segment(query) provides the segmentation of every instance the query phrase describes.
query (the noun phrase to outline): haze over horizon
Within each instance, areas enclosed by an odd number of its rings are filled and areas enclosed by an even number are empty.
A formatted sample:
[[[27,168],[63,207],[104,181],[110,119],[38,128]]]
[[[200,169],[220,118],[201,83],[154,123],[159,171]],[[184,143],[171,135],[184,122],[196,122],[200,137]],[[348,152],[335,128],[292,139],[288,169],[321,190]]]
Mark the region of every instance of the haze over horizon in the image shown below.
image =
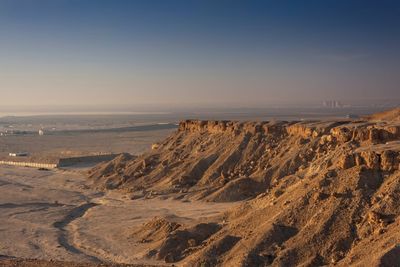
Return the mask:
[[[182,1],[174,0],[166,1],[44,0],[40,1],[20,0],[0,0],[0,103],[1,109],[18,109],[48,107],[52,109],[94,108],[99,107],[150,109],[200,107],[261,107],[283,105],[315,105],[324,100],[334,99],[349,103],[363,104],[400,103],[399,77],[400,61],[400,1],[307,1],[303,2],[283,1]]]

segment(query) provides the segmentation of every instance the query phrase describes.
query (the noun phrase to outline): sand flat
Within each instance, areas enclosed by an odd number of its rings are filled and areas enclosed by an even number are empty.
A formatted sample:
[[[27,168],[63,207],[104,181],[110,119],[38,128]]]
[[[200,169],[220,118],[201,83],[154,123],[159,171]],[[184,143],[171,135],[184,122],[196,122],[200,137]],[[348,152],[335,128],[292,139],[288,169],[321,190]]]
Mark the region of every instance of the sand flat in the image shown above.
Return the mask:
[[[189,202],[160,198],[131,200],[123,195],[111,192],[106,194],[91,189],[87,186],[84,174],[77,170],[62,170],[40,171],[35,169],[1,166],[0,171],[0,211],[2,215],[0,219],[0,254],[8,256],[53,260],[88,262],[110,261],[121,263],[136,263],[163,264],[153,260],[143,260],[142,258],[148,251],[146,244],[142,244],[130,238],[131,234],[144,223],[157,216],[171,217],[182,223],[189,224],[219,215],[236,204],[228,204]]]

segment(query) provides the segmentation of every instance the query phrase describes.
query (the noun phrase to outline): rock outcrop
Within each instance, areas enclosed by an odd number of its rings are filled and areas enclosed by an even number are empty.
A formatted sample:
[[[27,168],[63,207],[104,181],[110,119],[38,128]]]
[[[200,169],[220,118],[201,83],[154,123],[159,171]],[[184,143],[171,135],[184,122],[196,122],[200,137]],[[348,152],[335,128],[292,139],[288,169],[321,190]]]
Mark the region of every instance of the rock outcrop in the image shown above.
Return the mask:
[[[376,170],[390,171],[399,170],[399,151],[391,148],[389,143],[400,139],[400,124],[375,124],[368,122],[351,122],[347,121],[331,122],[243,122],[221,121],[189,121],[180,122],[178,131],[163,142],[154,146],[151,152],[133,159],[124,155],[107,164],[101,165],[92,170],[90,176],[97,186],[107,189],[123,189],[131,191],[144,190],[174,193],[183,192],[190,198],[223,201],[241,200],[247,197],[253,197],[262,191],[272,187],[280,179],[289,175],[297,175],[301,177],[317,172],[320,168],[337,167],[344,169],[361,166]]]
[[[399,265],[400,223],[400,124],[395,121],[376,121],[250,122],[216,121],[190,121],[181,122],[177,131],[147,154],[132,158],[126,155],[91,170],[90,176],[95,185],[104,189],[116,189],[129,192],[140,192],[143,197],[155,197],[165,195],[188,201],[194,200],[223,202],[244,201],[240,207],[227,213],[225,217],[216,222],[189,227],[159,221],[161,232],[155,232],[155,238],[147,234],[146,239],[156,239],[154,250],[148,256],[188,266],[315,266],[327,265],[350,266],[395,266]]]
[[[366,116],[366,119],[374,121],[400,121],[400,108],[396,108],[394,109],[378,113],[368,116]]]

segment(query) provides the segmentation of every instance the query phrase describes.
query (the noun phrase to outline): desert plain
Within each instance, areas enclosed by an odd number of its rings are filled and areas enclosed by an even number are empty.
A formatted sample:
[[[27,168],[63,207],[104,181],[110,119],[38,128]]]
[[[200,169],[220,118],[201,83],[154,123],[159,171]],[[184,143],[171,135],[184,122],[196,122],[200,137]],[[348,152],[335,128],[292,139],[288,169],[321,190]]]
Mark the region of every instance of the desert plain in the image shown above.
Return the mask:
[[[56,170],[43,171],[29,168],[17,167],[2,167],[0,171],[0,207],[2,215],[0,219],[0,237],[1,243],[0,254],[20,258],[25,258],[80,262],[105,262],[159,265],[161,261],[149,260],[142,260],[148,249],[145,243],[141,243],[129,237],[144,223],[156,217],[166,217],[179,223],[194,224],[200,219],[205,220],[216,217],[237,204],[227,203],[220,203],[184,202],[168,198],[159,197],[150,199],[130,199],[129,196],[111,192],[105,193],[90,189],[87,183],[84,171],[80,169]]]
[[[6,266],[113,266],[120,264],[131,266],[398,266],[400,257],[399,215],[400,119],[400,109],[394,110],[354,119],[291,121],[258,121],[190,120],[181,121],[178,128],[158,133],[158,137],[165,132],[165,138],[149,139],[148,148],[143,154],[120,153],[113,160],[94,165],[81,165],[52,169],[41,169],[0,166],[0,245],[1,263]]]

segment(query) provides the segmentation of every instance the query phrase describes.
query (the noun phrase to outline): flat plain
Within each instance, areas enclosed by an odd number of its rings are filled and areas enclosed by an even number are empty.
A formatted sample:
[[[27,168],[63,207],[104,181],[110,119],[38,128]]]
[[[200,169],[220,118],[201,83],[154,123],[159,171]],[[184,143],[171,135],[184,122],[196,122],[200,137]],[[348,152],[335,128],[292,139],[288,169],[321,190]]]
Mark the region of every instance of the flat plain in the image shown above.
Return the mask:
[[[157,216],[168,217],[179,223],[194,224],[200,219],[214,218],[237,204],[227,203],[184,202],[161,196],[150,199],[131,199],[125,195],[111,192],[107,193],[100,192],[90,188],[84,175],[86,169],[77,169],[42,171],[29,168],[1,167],[0,172],[0,231],[0,255],[6,255],[10,257],[55,260],[73,262],[88,262],[97,263],[102,262],[147,264],[156,265],[166,263],[151,259],[143,260],[143,256],[149,249],[146,243],[139,242],[133,238],[133,234],[146,222]]]

